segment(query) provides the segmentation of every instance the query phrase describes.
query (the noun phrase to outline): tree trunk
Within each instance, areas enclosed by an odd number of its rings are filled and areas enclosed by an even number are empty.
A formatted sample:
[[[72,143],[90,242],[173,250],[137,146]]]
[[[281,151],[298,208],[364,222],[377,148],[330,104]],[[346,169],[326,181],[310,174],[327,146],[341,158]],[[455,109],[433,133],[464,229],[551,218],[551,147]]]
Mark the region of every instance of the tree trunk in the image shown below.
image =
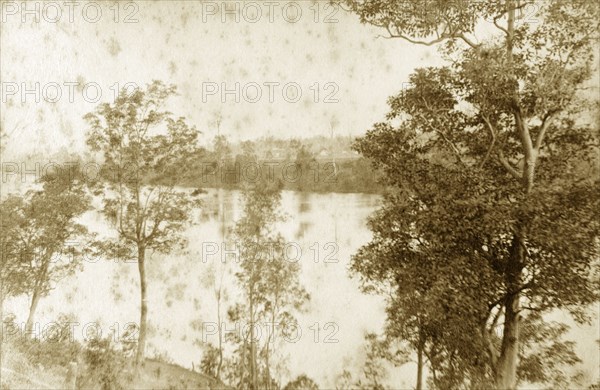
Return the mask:
[[[251,322],[250,333],[251,361],[250,360],[251,365],[250,370],[251,368],[251,378],[252,390],[258,390],[257,377],[257,365],[256,352],[255,331],[254,326],[255,328],[254,317],[254,304],[252,295],[250,301],[250,324]]]
[[[218,322],[219,352],[219,359],[216,374],[216,379],[220,380],[220,376],[222,367],[223,359],[222,333],[222,328],[220,310],[220,290],[219,292],[219,296],[217,304],[217,316]]]
[[[4,323],[3,313],[4,295],[2,289],[2,284],[0,284],[0,377],[1,379],[2,371],[3,354],[4,340],[4,328],[5,330]]]
[[[417,375],[416,390],[422,390],[423,372],[423,347],[421,343],[420,344],[417,350]]]
[[[26,324],[25,330],[25,334],[31,336],[33,339],[33,323],[35,315],[40,298],[39,289],[35,288],[33,292],[32,299],[30,305],[29,312]]]
[[[67,371],[64,382],[64,388],[68,390],[76,390],[77,388],[78,365],[76,362],[70,362]]]
[[[277,308],[277,304],[275,304],[272,310],[271,321],[271,327],[269,335],[267,339],[265,355],[265,368],[266,384],[267,390],[271,390],[271,385],[270,360],[270,354],[275,352],[271,350],[271,345],[274,339],[275,331],[275,321]]]
[[[243,339],[241,358],[240,367],[240,378],[238,388],[242,388],[245,386],[245,382],[246,366],[246,357],[248,349],[247,348],[247,340],[245,336]]]
[[[507,291],[504,304],[504,314],[503,335],[498,359],[494,368],[495,374],[495,385],[497,389],[516,389],[517,383],[518,356],[519,350],[520,300],[524,267],[526,262],[525,240],[525,230],[522,221],[517,226],[517,230],[513,237],[511,251],[504,274]],[[516,88],[513,92],[515,105],[514,112],[516,131],[520,135],[525,161],[522,174],[524,191],[527,196],[533,187],[537,151],[532,146],[531,139],[523,122],[521,111],[518,105],[518,92]],[[506,43],[508,64],[512,67],[515,29],[515,12],[519,2],[514,0],[506,0],[507,22],[507,38]]]
[[[520,293],[522,278],[522,273],[525,257],[525,252],[522,242],[523,238],[515,234],[513,241],[507,269],[505,273],[506,283],[508,291],[504,305],[504,317],[503,334],[499,358],[495,370],[495,380],[497,389],[515,389],[517,384],[518,350],[519,352],[520,298]]]
[[[507,299],[505,307],[505,317],[500,357],[499,357],[496,370],[496,389],[516,389],[517,379],[516,374],[518,363],[519,331],[519,317],[518,313],[519,307],[519,293]]]
[[[269,362],[269,355],[270,351],[269,350],[270,336],[267,342],[265,360],[266,367],[265,368],[265,376],[266,390],[270,390],[271,386],[271,382]]]
[[[139,367],[143,365],[144,361],[147,326],[147,293],[146,289],[147,289],[145,269],[145,247],[138,244],[138,266],[140,278],[141,304],[140,318],[138,343],[136,357],[136,365]]]
[[[30,335],[33,339],[33,323],[38,304],[42,296],[41,291],[44,284],[47,280],[49,270],[52,256],[54,252],[47,252],[45,257],[36,277],[35,283],[33,289],[33,293],[28,316],[25,329],[25,335]]]

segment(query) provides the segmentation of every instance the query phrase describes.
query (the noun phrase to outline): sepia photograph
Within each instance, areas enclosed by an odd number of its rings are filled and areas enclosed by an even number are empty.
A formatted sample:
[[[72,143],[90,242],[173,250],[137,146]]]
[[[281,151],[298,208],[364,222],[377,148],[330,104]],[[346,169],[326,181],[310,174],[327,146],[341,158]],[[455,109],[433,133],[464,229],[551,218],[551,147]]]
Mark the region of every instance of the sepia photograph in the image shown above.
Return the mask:
[[[562,389],[600,390],[600,0],[0,0],[0,390],[182,390],[529,390]]]

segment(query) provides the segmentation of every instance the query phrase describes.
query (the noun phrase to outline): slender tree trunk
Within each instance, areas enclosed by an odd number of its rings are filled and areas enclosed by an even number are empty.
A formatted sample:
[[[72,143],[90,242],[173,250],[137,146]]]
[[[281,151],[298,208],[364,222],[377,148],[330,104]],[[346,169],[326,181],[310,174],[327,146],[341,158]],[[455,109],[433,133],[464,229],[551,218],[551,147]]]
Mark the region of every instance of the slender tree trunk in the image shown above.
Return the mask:
[[[269,344],[270,340],[267,341],[266,352],[265,360],[266,366],[265,372],[266,390],[270,390],[271,386],[271,380],[269,362],[269,355],[270,351],[269,348]]]
[[[33,337],[33,324],[37,307],[42,295],[41,292],[42,287],[47,278],[49,270],[51,259],[53,252],[51,252],[46,254],[40,269],[36,277],[28,316],[25,329],[25,334]]]
[[[421,342],[420,341],[417,351],[417,375],[416,390],[422,390],[423,374],[423,346]]]
[[[219,353],[219,359],[216,373],[216,377],[220,380],[220,375],[222,367],[223,357],[222,335],[221,312],[221,287],[219,287],[217,302],[217,317],[218,321]]]
[[[3,318],[4,320],[3,314],[4,294],[2,290],[2,286],[0,283],[0,379],[2,374],[1,372],[3,359],[4,336],[4,330],[4,328],[5,330]]]
[[[270,355],[272,351],[270,347],[273,342],[274,338],[275,331],[275,321],[277,308],[277,304],[275,304],[272,310],[271,321],[271,330],[267,340],[266,349],[265,360],[266,368],[266,372],[265,377],[266,375],[267,390],[270,390],[271,386],[270,360]]]
[[[26,324],[25,330],[25,334],[33,337],[33,324],[38,304],[41,296],[40,295],[39,288],[36,287],[33,292],[32,299],[30,305],[29,312]]]
[[[250,333],[251,360],[250,362],[252,390],[258,390],[257,377],[257,365],[256,352],[255,331],[254,326],[255,328],[254,317],[254,305],[253,298],[251,295],[250,300],[250,324],[251,322]]]
[[[245,385],[245,379],[244,379],[246,372],[246,366],[247,344],[247,340],[244,336],[242,347],[242,349],[240,367],[240,381],[238,387],[239,388],[243,388]]]
[[[146,337],[147,331],[147,286],[145,270],[145,247],[138,244],[138,266],[140,278],[141,304],[139,334],[136,358],[136,364],[138,367],[143,365],[144,361]]]
[[[223,360],[223,339],[222,334],[221,311],[221,304],[223,285],[223,279],[225,271],[225,264],[222,264],[220,271],[221,272],[218,289],[217,290],[217,311],[218,325],[219,347],[219,360],[217,370],[217,379],[220,380],[220,376],[222,368]],[[225,223],[224,216],[224,206],[221,199],[219,199],[219,207],[223,209],[219,211],[221,222],[220,220],[221,235],[224,241],[226,238],[227,232],[227,228]],[[215,280],[216,283],[216,277]]]

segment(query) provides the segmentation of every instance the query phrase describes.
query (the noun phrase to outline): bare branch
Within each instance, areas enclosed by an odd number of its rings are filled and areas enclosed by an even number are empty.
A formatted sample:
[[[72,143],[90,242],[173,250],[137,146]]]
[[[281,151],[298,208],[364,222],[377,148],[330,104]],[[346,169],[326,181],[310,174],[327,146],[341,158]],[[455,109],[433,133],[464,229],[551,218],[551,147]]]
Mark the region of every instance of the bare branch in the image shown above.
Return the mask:
[[[131,241],[136,242],[137,242],[136,238],[126,233],[126,232],[122,227],[122,225],[117,229],[119,234],[125,238]]]
[[[461,39],[471,47],[475,49],[479,48],[481,45],[480,43],[476,43],[474,42],[465,35],[464,33],[461,33],[456,36],[456,37]]]
[[[504,155],[501,149],[498,153],[498,158],[499,162],[503,165],[508,172],[510,174],[514,177],[518,179],[522,178],[521,174],[510,164]]]
[[[443,34],[439,37],[436,39],[430,41],[426,41],[416,40],[404,35],[397,33],[393,33],[389,27],[390,26],[386,26],[386,28],[389,34],[390,34],[390,38],[399,38],[405,40],[410,43],[415,44],[427,46],[431,46],[444,41],[445,40],[449,38],[449,37]]]
[[[495,315],[489,328],[490,329],[486,329],[484,324],[485,335],[484,333],[484,339],[486,342],[491,363],[492,367],[496,366],[499,356],[499,354],[495,346],[494,346],[492,338],[494,329],[500,316],[503,311],[503,307],[500,307]]]
[[[544,116],[542,123],[540,127],[540,131],[535,142],[535,150],[539,151],[541,147],[547,129],[551,123],[551,119],[553,114],[551,111]]]
[[[418,40],[410,37],[401,33],[399,29],[396,26],[396,32],[392,32],[390,25],[380,25],[387,30],[389,34],[389,38],[399,38],[413,44],[428,46],[431,46],[449,39],[461,39],[466,43],[473,48],[477,48],[481,46],[481,44],[476,43],[466,36],[465,32],[448,32],[448,26],[446,26],[442,32],[436,31],[436,38],[428,41],[426,40]]]
[[[544,310],[543,308],[539,308],[528,306],[523,306],[518,312],[520,313],[521,311],[526,310],[540,312],[544,312]]]
[[[447,137],[445,133],[440,130],[432,125],[428,122],[424,115],[419,113],[418,116],[426,123],[428,127],[439,135],[445,143],[446,143],[450,146],[457,160],[461,165],[466,166],[461,157],[460,152],[457,146]],[[427,102],[423,99],[425,105],[429,108]],[[431,110],[434,111],[436,110]]]
[[[493,19],[493,23],[496,27],[502,31],[507,35],[509,34],[509,31],[505,28],[501,26],[498,24],[498,20],[503,17],[506,13],[506,12],[503,13],[494,17]]]
[[[527,125],[523,119],[522,113],[520,108],[516,103],[513,110],[513,114],[518,133],[521,139],[524,154],[527,162],[532,156],[533,154],[533,145],[529,131]]]
[[[482,169],[486,162],[489,158],[490,156],[496,141],[496,131],[487,117],[488,116],[481,115],[484,120],[490,132],[491,138],[491,142],[485,155],[484,158],[479,166],[479,169]]]

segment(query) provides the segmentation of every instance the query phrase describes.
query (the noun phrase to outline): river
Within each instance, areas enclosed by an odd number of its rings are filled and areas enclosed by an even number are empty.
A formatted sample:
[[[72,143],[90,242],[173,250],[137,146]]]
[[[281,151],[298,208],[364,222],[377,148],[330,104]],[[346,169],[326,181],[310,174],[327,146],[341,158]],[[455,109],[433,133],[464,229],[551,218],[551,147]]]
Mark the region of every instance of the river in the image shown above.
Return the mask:
[[[301,263],[301,280],[311,297],[299,319],[299,329],[293,338],[283,340],[278,352],[285,360],[287,369],[276,370],[276,375],[285,383],[291,377],[305,373],[325,388],[333,388],[335,377],[345,369],[358,373],[363,356],[361,352],[364,332],[381,330],[385,318],[383,298],[361,294],[358,280],[351,277],[348,270],[351,256],[362,245],[369,241],[371,234],[366,225],[367,217],[379,206],[380,196],[361,194],[319,194],[284,191],[282,195],[282,210],[287,218],[277,227],[288,243],[288,256]],[[184,232],[189,245],[168,255],[148,253],[149,322],[148,357],[160,354],[187,368],[198,365],[202,355],[202,342],[217,342],[214,325],[217,320],[216,298],[210,285],[210,276],[224,270],[225,306],[234,302],[237,297],[234,281],[232,257],[225,252],[228,232],[243,211],[239,191],[212,189],[202,196],[205,205],[194,214],[191,226]],[[85,261],[81,271],[63,281],[40,303],[36,319],[40,330],[60,313],[74,313],[77,319],[76,336],[82,339],[84,332],[95,329],[85,325],[97,321],[104,335],[114,331],[122,335],[128,323],[137,323],[139,316],[139,286],[136,262]],[[598,376],[598,345],[591,341],[598,338],[597,316],[591,326],[574,327],[569,335],[577,342],[577,351],[584,362],[581,368],[590,381]],[[396,388],[409,388],[415,384],[414,365],[393,370],[389,384]],[[107,232],[105,220],[97,211],[90,211],[81,219],[93,232]],[[9,301],[6,309],[15,313],[18,321],[26,321],[27,304],[23,297]],[[226,324],[228,331],[240,331],[242,325]],[[565,316],[555,312],[548,318],[561,319]],[[222,255],[227,260],[223,266]]]

